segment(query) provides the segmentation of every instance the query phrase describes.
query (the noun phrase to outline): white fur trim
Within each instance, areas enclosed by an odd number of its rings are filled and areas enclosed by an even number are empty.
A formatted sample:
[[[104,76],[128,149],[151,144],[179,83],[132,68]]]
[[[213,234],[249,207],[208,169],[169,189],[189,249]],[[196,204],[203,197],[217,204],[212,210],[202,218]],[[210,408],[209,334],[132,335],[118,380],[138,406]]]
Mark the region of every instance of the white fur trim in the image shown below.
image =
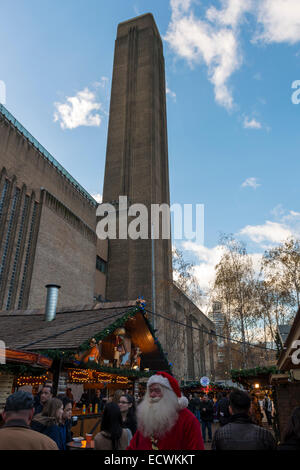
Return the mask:
[[[167,388],[171,390],[175,393],[169,382],[167,378],[160,375],[154,375],[152,376],[151,376],[147,383],[147,387],[149,387],[153,384],[158,384]]]
[[[186,397],[182,395],[179,399],[178,397],[178,401],[180,409],[182,409],[187,408],[189,403],[187,398]]]

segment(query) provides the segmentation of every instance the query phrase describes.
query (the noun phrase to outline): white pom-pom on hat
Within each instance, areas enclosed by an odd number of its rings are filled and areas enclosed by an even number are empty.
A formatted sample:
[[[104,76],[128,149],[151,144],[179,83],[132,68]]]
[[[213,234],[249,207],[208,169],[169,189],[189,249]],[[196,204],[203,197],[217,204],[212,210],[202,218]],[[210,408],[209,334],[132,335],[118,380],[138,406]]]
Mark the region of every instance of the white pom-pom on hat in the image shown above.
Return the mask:
[[[179,399],[178,397],[178,401],[180,409],[182,409],[187,408],[189,403],[187,398],[186,397],[182,395]]]

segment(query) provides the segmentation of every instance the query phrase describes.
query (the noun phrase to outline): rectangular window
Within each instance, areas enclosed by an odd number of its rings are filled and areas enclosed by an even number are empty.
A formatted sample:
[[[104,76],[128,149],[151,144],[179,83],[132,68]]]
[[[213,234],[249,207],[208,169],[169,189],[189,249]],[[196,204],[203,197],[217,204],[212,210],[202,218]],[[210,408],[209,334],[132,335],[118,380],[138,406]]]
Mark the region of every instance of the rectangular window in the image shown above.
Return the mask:
[[[29,203],[29,196],[25,196],[25,199],[22,213],[19,231],[14,261],[9,288],[7,301],[6,308],[8,311],[11,307],[12,293],[13,291],[16,272],[19,261],[21,244],[23,236],[23,232],[25,220]]]
[[[107,270],[107,262],[102,259],[101,257],[97,256],[96,259],[96,269],[105,274],[106,274]]]
[[[12,229],[14,223],[14,219],[16,211],[17,204],[20,192],[20,188],[15,188],[14,196],[13,197],[10,216],[5,239],[2,257],[0,267],[0,285],[2,282],[2,278],[6,263],[8,251]]]

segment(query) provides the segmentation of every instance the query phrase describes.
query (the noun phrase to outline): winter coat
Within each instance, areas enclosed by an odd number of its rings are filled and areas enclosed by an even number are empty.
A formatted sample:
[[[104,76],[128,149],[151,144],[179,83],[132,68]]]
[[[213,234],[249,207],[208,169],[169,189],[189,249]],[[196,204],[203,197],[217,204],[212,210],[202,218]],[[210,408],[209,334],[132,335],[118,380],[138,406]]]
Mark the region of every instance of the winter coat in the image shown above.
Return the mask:
[[[56,443],[48,437],[33,430],[22,420],[11,420],[4,424],[0,429],[0,450],[58,450]]]
[[[127,415],[126,420],[122,422],[122,426],[123,428],[127,428],[131,431],[132,435],[132,437],[135,433],[137,429],[137,423],[135,417],[131,415]]]
[[[201,421],[209,422],[213,422],[214,412],[213,403],[209,400],[207,401],[201,401],[200,404],[200,411]]]
[[[221,426],[227,425],[230,419],[229,405],[229,401],[225,396],[218,401],[217,410],[217,417],[219,421]]]
[[[237,414],[232,416],[228,424],[218,429],[214,436],[212,444],[212,450],[276,450],[276,443],[274,438],[270,431],[267,430],[254,424],[249,416],[245,414]]]
[[[43,434],[51,438],[55,442],[60,450],[66,450],[66,440],[63,435],[63,433],[59,426],[56,422],[55,418],[51,417],[44,416],[40,414],[34,416],[34,418],[31,423],[31,429],[38,432]]]
[[[188,409],[184,409],[179,412],[178,420],[170,430],[166,432],[166,434],[157,440],[154,445],[159,450],[204,450],[204,445],[199,421],[197,419]],[[150,437],[145,437],[139,429],[133,437],[127,450],[153,450],[153,444]]]
[[[94,442],[94,446],[95,450],[113,450],[112,447],[112,442],[109,434],[103,431],[100,431],[95,437]],[[127,428],[122,430],[122,434],[121,437],[119,441],[118,448],[115,450],[125,450],[129,444],[130,441],[132,437],[131,431]]]
[[[300,451],[300,439],[292,436],[278,446],[277,450],[296,450]]]

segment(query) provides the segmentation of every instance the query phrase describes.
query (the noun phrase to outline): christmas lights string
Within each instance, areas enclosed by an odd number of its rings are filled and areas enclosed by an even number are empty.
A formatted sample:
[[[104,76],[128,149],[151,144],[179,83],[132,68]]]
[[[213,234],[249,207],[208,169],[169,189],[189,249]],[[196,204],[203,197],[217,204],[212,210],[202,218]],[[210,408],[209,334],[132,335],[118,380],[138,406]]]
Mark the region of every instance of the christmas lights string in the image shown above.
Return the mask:
[[[221,335],[215,333],[211,331],[211,332],[207,331],[205,328],[195,327],[173,319],[165,316],[161,314],[153,312],[145,308],[145,312],[146,311],[150,314],[157,316],[174,323],[178,324],[187,328],[190,328],[199,331],[201,331],[206,334],[224,339],[228,341],[230,341],[253,347],[259,348],[260,349],[273,351],[277,352],[277,350],[272,348],[261,346],[255,345],[251,343],[245,342],[235,339]]]

